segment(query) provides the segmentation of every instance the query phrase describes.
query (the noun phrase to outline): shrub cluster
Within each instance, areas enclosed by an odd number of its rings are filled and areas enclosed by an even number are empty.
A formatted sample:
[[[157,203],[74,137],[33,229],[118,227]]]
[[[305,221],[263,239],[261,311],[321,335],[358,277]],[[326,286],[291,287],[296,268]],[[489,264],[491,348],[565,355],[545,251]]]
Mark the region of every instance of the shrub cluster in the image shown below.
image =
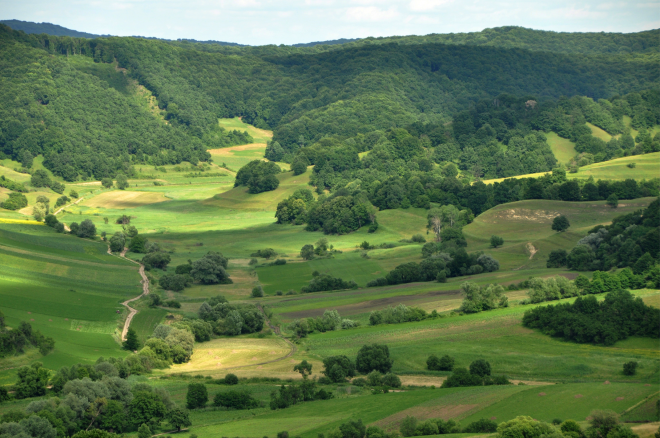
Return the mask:
[[[261,331],[265,320],[263,315],[256,306],[251,304],[231,305],[227,301],[223,296],[219,295],[203,303],[198,311],[199,318],[211,324],[213,332],[220,335],[227,335],[232,336],[249,333],[253,333]]]
[[[146,427],[150,434],[161,428],[165,420],[170,428],[180,429],[192,425],[187,411],[177,408],[166,390],[152,387],[145,383],[130,383],[126,378],[135,370],[144,369],[140,356],[130,356],[125,360],[115,358],[107,359],[99,358],[95,364],[78,364],[60,369],[52,378],[52,391],[57,397],[34,400],[26,406],[24,410],[14,411],[3,416],[0,426],[0,435],[10,431],[9,436],[33,436],[25,431],[37,432],[36,436],[53,438],[57,436],[112,437],[117,435],[97,433],[103,431],[119,433],[129,433]],[[46,395],[49,373],[39,362],[19,369],[17,382],[14,388],[16,399]],[[86,430],[94,433],[80,436],[79,432]]]
[[[623,290],[617,290],[607,294],[604,301],[600,302],[594,296],[578,297],[573,304],[569,303],[544,306],[526,311],[523,318],[523,326],[531,328],[536,328],[548,335],[579,343],[587,343],[611,345],[620,340],[633,336],[660,338],[660,310],[644,304],[641,298],[634,298],[630,292]]]
[[[19,323],[18,327],[11,329],[5,325],[4,315],[0,310],[0,357],[5,357],[25,353],[25,347],[30,345],[38,348],[42,355],[46,355],[54,349],[55,342],[53,338],[44,336],[39,330],[33,329],[29,322],[23,321]]]
[[[307,293],[323,291],[327,291],[351,289],[357,289],[358,285],[353,280],[345,281],[340,278],[334,277],[329,274],[320,274],[313,277],[309,283],[301,288],[301,292]]]
[[[469,369],[463,368],[453,368],[453,372],[443,383],[441,387],[444,388],[459,387],[478,386],[501,385],[506,385],[511,384],[505,376],[491,376],[491,368],[490,363],[482,359],[478,359],[470,364]]]
[[[279,180],[276,175],[282,172],[280,168],[277,164],[271,162],[267,162],[259,160],[254,160],[240,168],[236,175],[234,187],[243,186],[248,186],[248,193],[255,194],[276,189],[279,185]]]
[[[309,333],[320,332],[324,332],[342,329],[350,329],[360,326],[359,322],[347,319],[342,319],[336,310],[325,310],[323,316],[312,318],[298,319],[289,324],[288,329],[294,333],[299,338],[306,337]]]

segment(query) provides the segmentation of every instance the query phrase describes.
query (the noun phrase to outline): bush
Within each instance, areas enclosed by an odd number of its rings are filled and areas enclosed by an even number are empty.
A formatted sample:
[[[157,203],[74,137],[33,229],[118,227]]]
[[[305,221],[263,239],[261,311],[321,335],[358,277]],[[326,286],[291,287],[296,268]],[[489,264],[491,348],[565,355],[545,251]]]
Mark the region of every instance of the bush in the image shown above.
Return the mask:
[[[358,285],[353,281],[345,281],[340,278],[333,277],[328,274],[320,274],[312,279],[307,286],[302,287],[301,291],[306,293],[322,291],[327,291],[351,289],[357,289]]]
[[[425,237],[423,235],[419,234],[416,234],[411,237],[411,241],[417,243],[425,243],[426,241]]]
[[[489,419],[482,418],[482,419],[476,421],[469,424],[463,431],[463,433],[493,433],[497,431],[497,426],[498,426],[496,422]]]
[[[27,206],[28,204],[27,198],[21,193],[13,192],[8,195],[10,196],[4,202],[0,203],[0,207],[5,209],[12,210],[18,210],[23,208]]]
[[[156,252],[150,253],[145,255],[142,259],[142,264],[149,265],[154,268],[162,269],[166,269],[171,260],[171,258],[169,254],[162,252]]]
[[[251,409],[259,407],[259,402],[254,398],[245,390],[240,391],[230,390],[231,391],[217,393],[214,398],[213,402],[214,406],[223,407],[239,410]]]
[[[626,375],[631,376],[636,374],[636,371],[638,363],[635,361],[631,361],[623,364],[623,371],[624,375]]]
[[[51,214],[49,214],[45,216],[45,224],[50,227],[55,227],[56,224],[59,223],[55,215]]]
[[[323,359],[324,370],[321,372],[333,382],[343,382],[346,378],[355,377],[355,366],[346,355],[340,355],[338,356],[331,356]]]
[[[429,370],[440,371],[451,371],[454,366],[455,359],[445,354],[441,359],[434,355],[431,355],[427,360],[427,367]]]
[[[256,257],[269,259],[277,255],[276,251],[274,249],[270,248],[266,248],[266,249],[259,250],[251,254],[250,257]]]
[[[479,360],[473,361],[470,365],[470,374],[476,375],[481,377],[490,376],[491,374],[491,368],[490,363],[482,359],[477,359]]]
[[[566,266],[568,254],[566,250],[559,249],[557,250],[553,250],[550,254],[546,265],[548,269],[549,268],[558,268]]]
[[[239,383],[239,379],[238,378],[235,374],[230,373],[226,375],[224,379],[224,383],[228,385],[236,385]]]
[[[254,298],[260,298],[264,296],[264,293],[263,288],[261,285],[257,285],[252,289],[251,296]]]
[[[400,388],[401,386],[401,382],[400,378],[396,375],[392,373],[388,373],[383,376],[381,383],[384,386],[395,388]]]
[[[172,291],[179,292],[192,285],[192,278],[190,275],[168,274],[164,274],[159,280],[159,284],[163,289]]]

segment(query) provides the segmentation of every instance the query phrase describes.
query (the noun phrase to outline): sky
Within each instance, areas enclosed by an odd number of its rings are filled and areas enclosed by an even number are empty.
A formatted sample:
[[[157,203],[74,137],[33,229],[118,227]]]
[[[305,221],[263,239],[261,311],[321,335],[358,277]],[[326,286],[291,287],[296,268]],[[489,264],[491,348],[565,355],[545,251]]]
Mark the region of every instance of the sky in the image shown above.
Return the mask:
[[[184,38],[233,42],[252,45],[301,43],[336,39],[441,33],[471,32],[499,26],[513,25],[536,29],[566,32],[632,32],[660,28],[660,0],[603,1],[599,0],[580,1],[554,0],[531,1],[513,0],[241,0],[0,0],[0,18],[39,22],[48,22],[83,32],[124,36],[136,35],[172,39]]]

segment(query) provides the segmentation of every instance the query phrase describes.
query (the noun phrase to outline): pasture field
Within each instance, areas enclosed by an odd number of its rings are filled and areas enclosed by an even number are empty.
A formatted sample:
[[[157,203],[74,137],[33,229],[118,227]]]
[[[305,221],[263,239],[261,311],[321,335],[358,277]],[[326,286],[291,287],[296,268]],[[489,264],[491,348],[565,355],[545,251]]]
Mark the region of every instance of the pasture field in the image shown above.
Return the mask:
[[[546,134],[547,142],[551,148],[554,155],[560,164],[567,164],[578,153],[575,149],[575,144],[568,139],[563,138],[554,132],[550,132]]]
[[[272,131],[257,128],[242,121],[241,117],[237,117],[233,118],[221,118],[218,122],[220,126],[228,130],[235,130],[247,132],[253,137],[256,143],[265,143],[272,139],[273,135]]]
[[[568,173],[566,178],[582,180],[592,177],[596,180],[600,179],[615,180],[620,180],[631,179],[638,180],[658,178],[658,168],[660,164],[660,152],[652,152],[654,153],[624,157],[580,167],[577,173]],[[521,175],[510,177],[517,179],[543,176],[546,172]],[[483,180],[484,184],[490,184],[503,181],[506,178],[499,178],[495,179]],[[626,166],[631,163],[636,163],[636,168],[630,168]]]
[[[590,229],[599,224],[608,224],[615,217],[647,207],[655,198],[641,198],[636,200],[622,201],[616,209],[607,206],[605,201],[581,202],[570,202],[546,200],[527,200],[498,205],[475,218],[474,222],[464,227],[463,232],[468,242],[468,251],[481,250],[500,261],[500,270],[540,268],[544,267],[550,252],[555,249],[563,249],[570,250],[580,238],[584,237]],[[558,233],[551,229],[552,219],[561,214],[568,218],[571,226],[566,232]],[[494,234],[504,238],[504,245],[496,249],[490,248],[490,237]]]
[[[12,381],[15,370],[9,369],[39,359],[47,368],[54,369],[80,362],[93,362],[100,356],[125,356],[114,336],[124,309],[119,302],[140,293],[139,275],[135,266],[123,260],[105,254],[107,247],[102,244],[83,240],[72,236],[62,235],[47,227],[34,225],[0,224],[0,309],[5,315],[7,326],[16,327],[20,321],[29,321],[34,328],[55,339],[55,350],[43,358],[31,349],[28,354],[0,362],[0,383]]]
[[[585,124],[591,129],[592,133],[593,136],[602,140],[607,143],[611,140],[612,136],[601,128],[592,124],[588,122]]]

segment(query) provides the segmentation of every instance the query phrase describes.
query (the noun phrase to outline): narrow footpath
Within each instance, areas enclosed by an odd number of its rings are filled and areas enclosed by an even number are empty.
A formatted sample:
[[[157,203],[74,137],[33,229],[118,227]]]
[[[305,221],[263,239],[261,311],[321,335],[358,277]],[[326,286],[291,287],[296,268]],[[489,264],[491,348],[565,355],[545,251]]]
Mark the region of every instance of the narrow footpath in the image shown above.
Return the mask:
[[[144,265],[140,263],[125,257],[125,255],[129,248],[124,248],[124,250],[120,253],[119,257],[139,265],[139,273],[142,279],[141,281],[143,288],[142,294],[121,303],[130,311],[125,321],[121,337],[122,341],[126,340],[127,332],[134,317],[138,312],[136,309],[132,308],[129,304],[130,303],[137,300],[146,295],[149,294],[149,281],[145,273]],[[114,255],[111,251],[108,245],[108,254]]]

